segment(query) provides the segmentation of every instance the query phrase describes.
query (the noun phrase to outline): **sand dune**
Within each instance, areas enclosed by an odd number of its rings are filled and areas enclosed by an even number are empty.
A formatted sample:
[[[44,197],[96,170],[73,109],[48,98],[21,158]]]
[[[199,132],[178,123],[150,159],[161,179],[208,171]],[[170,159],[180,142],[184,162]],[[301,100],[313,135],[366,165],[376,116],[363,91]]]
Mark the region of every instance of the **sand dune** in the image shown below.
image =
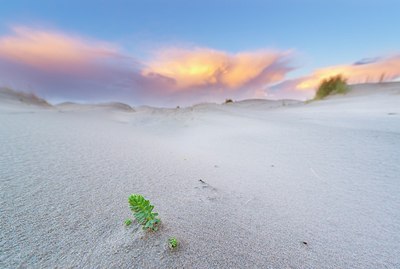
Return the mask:
[[[100,103],[98,104],[82,104],[70,102],[63,102],[65,103],[57,104],[55,107],[61,111],[72,111],[103,110],[116,110],[128,112],[134,112],[134,109],[130,106],[126,104],[119,102]]]
[[[361,84],[353,85],[351,86],[351,90],[347,95],[346,93],[346,97],[359,97],[371,95],[399,95],[400,93],[400,82],[383,82],[385,83],[381,83]]]
[[[1,268],[226,268],[400,268],[400,180],[400,103],[399,84],[355,85],[348,94],[306,104],[294,101],[269,101],[251,100],[224,105],[204,104],[186,108],[165,109],[148,107],[134,108],[135,113],[123,105],[111,105],[100,111],[90,106],[65,104],[49,109],[34,108],[34,113],[10,113],[9,100],[0,96],[0,128],[1,240],[0,263]],[[140,193],[152,201],[162,220],[161,229],[155,233],[145,233],[136,223],[127,229],[122,222],[131,215],[127,200],[130,193]],[[165,243],[169,236],[176,236],[182,243],[178,251],[170,252]]]
[[[32,93],[18,92],[6,87],[0,87],[0,104],[3,109],[6,107],[10,108],[16,106],[21,110],[24,106],[26,108],[29,106],[39,108],[50,108],[51,106],[47,101],[39,97]]]

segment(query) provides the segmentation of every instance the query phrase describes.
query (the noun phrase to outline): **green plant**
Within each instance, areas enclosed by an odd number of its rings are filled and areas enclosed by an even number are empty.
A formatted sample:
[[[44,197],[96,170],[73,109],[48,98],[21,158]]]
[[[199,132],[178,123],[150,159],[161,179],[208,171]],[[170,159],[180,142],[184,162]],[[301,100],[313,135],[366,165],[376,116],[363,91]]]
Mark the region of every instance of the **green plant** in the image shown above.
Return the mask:
[[[130,208],[133,212],[133,214],[138,222],[139,223],[143,226],[143,229],[150,229],[154,231],[155,231],[159,228],[156,226],[160,223],[160,219],[158,217],[157,219],[158,213],[152,212],[154,206],[150,204],[150,201],[145,199],[142,195],[135,194],[131,194],[133,195],[130,195],[128,200],[129,202]]]
[[[329,95],[340,93],[343,94],[347,92],[348,90],[347,80],[341,75],[337,75],[328,79],[324,79],[320,85],[317,91],[314,99],[317,100],[322,99]]]
[[[124,223],[125,223],[126,226],[130,226],[132,224],[132,220],[130,219],[126,219]]]
[[[168,245],[170,249],[176,249],[178,247],[179,243],[179,241],[174,237],[172,237],[168,239]]]

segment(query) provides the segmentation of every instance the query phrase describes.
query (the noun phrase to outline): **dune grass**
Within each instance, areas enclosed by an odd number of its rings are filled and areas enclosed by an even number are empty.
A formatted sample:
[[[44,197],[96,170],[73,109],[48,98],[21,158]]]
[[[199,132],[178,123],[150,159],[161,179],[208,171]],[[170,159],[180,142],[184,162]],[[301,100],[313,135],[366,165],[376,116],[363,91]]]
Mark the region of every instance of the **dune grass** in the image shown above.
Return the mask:
[[[348,92],[349,88],[347,84],[347,80],[341,75],[337,75],[332,77],[328,79],[324,79],[320,85],[318,89],[314,98],[314,100],[320,100],[330,95],[339,94],[343,94],[347,92]]]

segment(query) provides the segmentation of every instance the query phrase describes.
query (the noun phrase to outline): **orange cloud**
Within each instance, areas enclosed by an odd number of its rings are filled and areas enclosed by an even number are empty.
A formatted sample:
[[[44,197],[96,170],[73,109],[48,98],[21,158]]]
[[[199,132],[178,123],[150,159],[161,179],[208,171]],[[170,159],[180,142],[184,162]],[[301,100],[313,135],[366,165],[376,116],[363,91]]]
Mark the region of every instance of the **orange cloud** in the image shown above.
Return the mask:
[[[276,64],[290,53],[284,52],[265,51],[246,52],[231,54],[221,51],[214,50],[206,48],[184,49],[173,48],[159,51],[156,55],[154,59],[146,63],[147,68],[142,71],[143,76],[150,76],[154,74],[158,74],[175,80],[175,90],[185,90],[189,88],[216,86],[229,89],[237,89],[257,80],[261,84],[274,82],[282,78],[288,70],[279,70],[283,72],[275,72],[272,66]],[[266,75],[266,70],[271,67],[270,71]]]
[[[375,82],[392,80],[400,77],[400,55],[380,59],[376,59],[372,61],[362,62],[351,65],[343,65],[324,68],[316,70],[311,76],[303,79],[296,85],[296,89],[301,90],[307,90],[316,89],[323,79],[326,79],[333,76],[341,74],[348,79],[348,84],[353,84],[371,82]]]
[[[63,34],[53,31],[53,32],[37,30],[23,27],[13,27],[13,35],[5,36],[0,38],[0,58],[16,63],[27,65],[38,69],[56,71],[68,70],[69,72],[80,71],[87,65],[94,62],[113,55],[117,55],[117,49],[112,45],[100,42],[92,42],[80,38],[67,36]]]
[[[338,74],[344,75],[350,84],[392,80],[400,77],[400,55],[360,62],[350,65],[341,65],[318,69],[309,76],[283,81],[286,74],[293,69],[290,65],[291,53],[287,52],[262,50],[236,53],[231,53],[205,48],[171,48],[159,50],[150,61],[139,63],[130,56],[122,54],[116,45],[105,42],[67,35],[56,31],[39,30],[23,27],[13,27],[10,35],[0,36],[0,82],[22,89],[36,89],[39,95],[67,100],[94,100],[98,99],[119,100],[145,103],[172,104],[181,104],[208,101],[219,101],[229,98],[241,99],[258,97],[279,98],[310,98],[322,80]]]
[[[116,45],[95,40],[68,35],[60,32],[22,27],[14,27],[8,35],[0,36],[0,82],[7,85],[12,85],[18,88],[23,88],[37,89],[37,94],[48,97],[84,100],[110,98],[117,100],[130,98],[132,100],[149,100],[153,104],[155,99],[159,103],[192,103],[204,101],[221,101],[228,97],[240,99],[253,97],[264,89],[266,85],[280,81],[292,69],[289,64],[290,53],[284,52],[263,50],[233,54],[208,48],[196,48],[192,49],[172,48],[159,50],[150,61],[140,62],[136,61],[129,55],[123,54]]]

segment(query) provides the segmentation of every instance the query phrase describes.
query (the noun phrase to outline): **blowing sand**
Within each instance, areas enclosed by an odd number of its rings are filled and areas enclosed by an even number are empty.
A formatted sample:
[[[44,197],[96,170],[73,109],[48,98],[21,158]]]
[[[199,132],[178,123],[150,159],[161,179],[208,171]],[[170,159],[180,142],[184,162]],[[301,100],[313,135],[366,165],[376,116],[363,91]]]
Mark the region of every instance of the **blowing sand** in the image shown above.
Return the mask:
[[[207,104],[178,109],[158,109],[146,107],[130,109],[118,103],[92,107],[73,104],[53,106],[0,96],[0,181],[1,193],[0,268],[400,268],[400,84],[356,85],[349,94],[307,104],[290,101],[278,102],[253,100],[224,105]],[[127,200],[130,193],[139,193],[151,200],[163,223],[157,233],[145,232],[136,224],[124,228],[124,220],[131,216]],[[182,243],[177,251],[168,251],[167,238],[175,235]]]

